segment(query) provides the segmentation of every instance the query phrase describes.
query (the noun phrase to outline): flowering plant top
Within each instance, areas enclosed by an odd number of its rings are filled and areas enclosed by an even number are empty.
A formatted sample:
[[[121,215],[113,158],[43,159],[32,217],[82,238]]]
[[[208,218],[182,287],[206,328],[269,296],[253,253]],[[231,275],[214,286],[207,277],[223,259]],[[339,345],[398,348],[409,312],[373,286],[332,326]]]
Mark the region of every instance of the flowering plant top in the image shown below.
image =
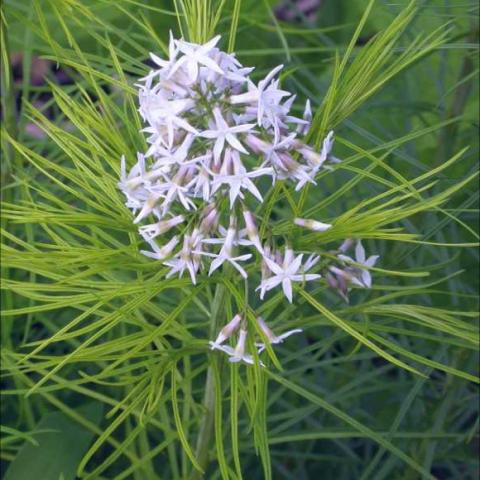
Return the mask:
[[[137,154],[137,162],[127,175],[125,157],[123,157],[120,187],[126,198],[126,205],[135,214],[134,223],[138,224],[153,216],[157,221],[139,227],[139,232],[152,249],[141,253],[160,262],[169,268],[167,276],[188,274],[195,285],[199,272],[207,271],[210,276],[225,263],[232,265],[243,278],[247,278],[253,265],[248,263],[255,255],[261,258],[260,300],[269,291],[280,285],[289,303],[293,300],[292,282],[314,281],[322,276],[318,273],[306,273],[318,265],[319,257],[312,252],[303,263],[304,254],[295,255],[290,246],[285,246],[283,253],[274,243],[274,239],[265,240],[259,237],[254,214],[247,208],[247,204],[263,201],[262,189],[281,180],[293,182],[297,191],[308,183],[316,184],[315,176],[328,161],[338,161],[331,156],[333,144],[333,131],[324,139],[321,151],[317,152],[304,141],[313,119],[309,100],[300,119],[289,113],[296,97],[281,88],[277,76],[283,67],[279,65],[256,84],[249,76],[254,69],[243,67],[233,54],[228,54],[218,49],[219,35],[202,46],[170,36],[168,59],[163,59],[152,53],[151,58],[157,67],[139,82],[139,111],[146,126],[142,131],[147,134],[148,151]],[[370,287],[370,273],[352,262],[372,267],[377,257],[351,259],[340,250],[337,264],[327,268],[327,281],[345,297],[350,284],[365,287]],[[251,362],[251,356],[244,354],[246,331],[237,316],[224,335],[211,345],[224,351],[233,359]],[[313,220],[295,219],[297,225],[316,231],[328,230],[332,225]],[[259,325],[271,343],[278,343],[291,332],[276,337],[260,318]],[[237,349],[221,344],[240,327],[239,343]],[[164,246],[158,246],[156,237],[165,237]]]

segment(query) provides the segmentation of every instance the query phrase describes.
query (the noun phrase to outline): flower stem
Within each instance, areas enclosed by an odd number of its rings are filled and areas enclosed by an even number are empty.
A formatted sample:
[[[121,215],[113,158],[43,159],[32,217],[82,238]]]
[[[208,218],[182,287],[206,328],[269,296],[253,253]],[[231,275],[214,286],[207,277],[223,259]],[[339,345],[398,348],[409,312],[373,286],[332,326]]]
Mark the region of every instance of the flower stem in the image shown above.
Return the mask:
[[[215,396],[215,385],[213,364],[210,364],[207,371],[207,376],[205,385],[203,405],[206,410],[201,423],[196,448],[196,458],[204,473],[209,465],[209,452],[213,432],[214,420]],[[209,338],[214,338],[220,326],[220,321],[223,314],[223,309],[226,290],[225,285],[218,283],[216,288],[212,304],[211,312],[210,333]],[[197,470],[193,470],[191,480],[198,480],[202,478],[203,474]],[[215,359],[210,360],[215,362]]]

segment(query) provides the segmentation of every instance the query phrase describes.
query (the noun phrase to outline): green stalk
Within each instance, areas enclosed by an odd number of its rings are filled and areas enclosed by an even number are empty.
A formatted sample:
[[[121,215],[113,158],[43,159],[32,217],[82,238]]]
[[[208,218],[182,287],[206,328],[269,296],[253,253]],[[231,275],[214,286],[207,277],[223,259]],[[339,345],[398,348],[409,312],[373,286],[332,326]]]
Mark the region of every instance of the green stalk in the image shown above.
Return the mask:
[[[195,455],[199,464],[205,473],[209,463],[209,453],[213,432],[214,419],[215,397],[215,388],[214,369],[212,364],[210,364],[207,371],[207,376],[205,385],[203,405],[205,409],[205,413],[200,426]],[[223,310],[226,289],[223,284],[217,284],[212,304],[209,338],[214,338],[219,329]],[[198,480],[202,478],[203,474],[197,470],[193,470],[191,477],[192,480]]]
[[[3,15],[0,21],[1,51],[1,99],[4,121],[4,128],[13,139],[16,139],[18,134],[14,88],[11,65],[11,61],[6,24]],[[2,141],[5,158],[2,174],[2,183],[4,186],[11,172],[15,154],[14,149],[10,142],[7,140],[5,135],[2,135]]]

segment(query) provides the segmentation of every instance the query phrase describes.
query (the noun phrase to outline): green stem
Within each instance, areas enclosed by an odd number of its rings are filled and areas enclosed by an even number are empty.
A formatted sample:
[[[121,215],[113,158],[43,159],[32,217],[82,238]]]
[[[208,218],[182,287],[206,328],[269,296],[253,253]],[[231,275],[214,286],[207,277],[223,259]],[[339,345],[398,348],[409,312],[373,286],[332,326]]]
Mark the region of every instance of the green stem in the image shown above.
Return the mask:
[[[1,84],[1,101],[3,113],[3,121],[5,130],[7,131],[11,138],[16,139],[18,134],[14,87],[12,72],[12,68],[7,31],[7,28],[2,17],[0,24],[1,50]],[[2,145],[5,156],[5,160],[2,167],[2,184],[5,185],[6,181],[9,177],[11,173],[15,154],[14,149],[10,142],[2,135]]]
[[[209,452],[213,433],[214,421],[215,395],[215,382],[213,365],[210,363],[207,373],[205,387],[203,404],[205,411],[200,427],[196,448],[196,458],[204,473],[209,465]],[[210,338],[214,338],[219,329],[221,319],[224,309],[224,301],[226,290],[224,284],[217,284],[212,304],[210,328]],[[201,472],[194,470],[191,476],[191,480],[199,480],[204,476]]]

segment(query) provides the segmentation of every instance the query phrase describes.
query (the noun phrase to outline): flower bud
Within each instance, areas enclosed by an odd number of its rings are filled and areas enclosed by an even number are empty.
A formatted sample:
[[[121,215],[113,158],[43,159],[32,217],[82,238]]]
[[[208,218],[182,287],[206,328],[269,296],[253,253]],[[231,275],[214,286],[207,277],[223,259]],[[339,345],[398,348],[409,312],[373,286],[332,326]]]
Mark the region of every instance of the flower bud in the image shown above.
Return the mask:
[[[252,134],[248,134],[245,139],[245,143],[252,149],[254,153],[258,154],[260,153],[264,153],[272,146],[260,139],[256,136]]]
[[[263,253],[263,248],[261,244],[254,216],[250,211],[244,209],[243,214],[245,220],[247,235],[249,239],[257,249],[261,253]]]
[[[299,226],[315,231],[320,232],[326,231],[332,227],[332,225],[309,219],[295,218],[294,223]]]
[[[343,252],[343,253],[349,250],[355,243],[356,242],[352,239],[346,239],[341,245],[339,248],[339,251]]]
[[[139,230],[140,234],[146,239],[152,239],[159,235],[165,233],[180,223],[184,222],[185,218],[181,215],[179,215],[167,220],[160,221],[154,224],[145,225],[140,227]]]
[[[219,213],[214,203],[212,203],[205,208],[203,218],[200,224],[199,228],[203,235],[208,235],[212,231],[216,229],[219,219]]]
[[[153,241],[149,241],[150,245],[154,251],[154,252],[147,251],[141,250],[141,253],[144,255],[157,260],[163,260],[170,256],[170,255],[179,242],[178,236],[174,236],[166,245],[160,247]]]

